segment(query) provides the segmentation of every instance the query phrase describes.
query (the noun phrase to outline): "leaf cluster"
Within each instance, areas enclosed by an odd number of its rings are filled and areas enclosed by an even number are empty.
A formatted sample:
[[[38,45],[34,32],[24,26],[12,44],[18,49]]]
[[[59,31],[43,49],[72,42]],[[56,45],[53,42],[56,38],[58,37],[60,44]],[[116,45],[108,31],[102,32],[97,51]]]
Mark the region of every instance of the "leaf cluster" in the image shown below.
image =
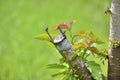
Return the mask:
[[[99,50],[101,49],[97,48],[97,45],[105,44],[104,43],[101,39],[96,36],[90,31],[86,31],[80,30],[75,33],[77,34],[72,34],[71,29],[73,24],[72,20],[70,23],[66,23],[66,22],[58,24],[57,26],[53,27],[53,30],[57,30],[58,26],[61,25],[61,28],[64,29],[69,32],[69,36],[68,34],[67,37],[70,37],[69,40],[70,41],[75,52],[74,54],[76,54],[79,58],[80,56],[80,61],[85,62],[85,64],[92,74],[94,78],[94,79],[98,80],[102,80],[103,78],[103,76],[102,71],[100,66],[102,66],[94,61],[90,61],[89,59],[86,58],[92,55],[95,57],[101,58],[100,59],[104,65],[104,61],[108,58],[107,57],[108,50],[104,49],[105,50]],[[47,67],[49,69],[56,69],[60,72],[57,72],[53,74],[52,73],[52,77],[56,77],[61,79],[62,80],[79,80],[77,75],[74,73],[74,69],[73,71],[65,60],[66,59],[62,58],[59,61],[59,63],[52,64],[48,64]],[[41,34],[37,36],[34,37],[37,39],[44,41],[50,42],[50,39],[48,35],[46,34]],[[51,34],[52,38],[54,38],[58,35],[56,34]]]

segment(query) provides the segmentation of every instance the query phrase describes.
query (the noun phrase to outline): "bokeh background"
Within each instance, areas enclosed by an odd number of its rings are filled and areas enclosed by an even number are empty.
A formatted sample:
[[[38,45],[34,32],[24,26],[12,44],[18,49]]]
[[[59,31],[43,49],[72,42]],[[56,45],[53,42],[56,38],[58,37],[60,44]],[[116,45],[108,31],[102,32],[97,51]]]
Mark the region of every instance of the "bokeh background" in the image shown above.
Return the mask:
[[[106,42],[108,42],[109,34],[109,15],[105,15],[105,10],[110,7],[110,0],[0,0],[0,80],[57,80],[49,76],[55,71],[47,69],[46,70],[45,66],[50,63],[55,63],[59,61],[57,60],[61,57],[57,51],[51,47],[45,42],[34,39],[33,40],[33,36],[35,36],[39,34],[45,33],[44,29],[47,27],[51,28],[57,24],[65,21],[68,22],[74,19],[76,22],[72,28],[72,32],[74,33],[78,31],[78,29],[83,30],[89,30]],[[103,66],[103,72],[106,76],[106,69],[105,71]]]

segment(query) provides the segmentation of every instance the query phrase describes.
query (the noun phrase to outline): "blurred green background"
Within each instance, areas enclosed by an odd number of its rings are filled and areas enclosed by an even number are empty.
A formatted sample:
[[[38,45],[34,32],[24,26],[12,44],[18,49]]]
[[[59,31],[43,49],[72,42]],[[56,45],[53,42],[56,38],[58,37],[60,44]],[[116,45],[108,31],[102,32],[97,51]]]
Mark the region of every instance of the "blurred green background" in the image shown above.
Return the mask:
[[[57,79],[53,79],[50,75],[55,72],[52,70],[46,69],[45,66],[50,63],[56,63],[61,56],[59,54],[56,50],[50,47],[47,43],[37,40],[33,39],[33,36],[35,36],[42,33],[45,33],[44,29],[47,27],[51,28],[55,25],[62,22],[66,21],[68,22],[74,19],[77,20],[72,29],[73,34],[74,33],[79,30],[77,29],[84,30],[90,30],[95,34],[106,42],[108,42],[109,32],[109,15],[105,15],[104,12],[106,9],[110,7],[110,0],[0,0],[0,80],[55,80]]]

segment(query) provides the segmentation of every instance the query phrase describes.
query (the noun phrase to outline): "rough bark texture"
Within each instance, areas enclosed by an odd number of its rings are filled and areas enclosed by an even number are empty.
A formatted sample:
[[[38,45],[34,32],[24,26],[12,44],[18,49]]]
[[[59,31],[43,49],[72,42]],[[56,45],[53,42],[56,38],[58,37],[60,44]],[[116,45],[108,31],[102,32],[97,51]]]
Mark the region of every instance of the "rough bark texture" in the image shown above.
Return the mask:
[[[120,45],[119,45],[115,47],[114,46],[115,42],[118,41],[116,42],[120,42],[120,0],[112,0],[111,8],[110,11],[111,15],[110,20],[110,40],[112,40],[111,46],[112,45],[113,45],[110,49],[109,51],[109,55],[107,56],[109,56],[108,65],[108,80],[120,80]]]

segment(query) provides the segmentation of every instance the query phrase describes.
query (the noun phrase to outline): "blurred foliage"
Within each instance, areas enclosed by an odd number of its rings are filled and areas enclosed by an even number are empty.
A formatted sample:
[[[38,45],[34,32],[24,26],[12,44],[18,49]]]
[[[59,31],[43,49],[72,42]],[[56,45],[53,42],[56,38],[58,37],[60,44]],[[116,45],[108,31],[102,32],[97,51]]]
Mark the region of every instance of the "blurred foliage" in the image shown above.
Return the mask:
[[[109,27],[109,17],[108,15],[104,16],[104,12],[109,6],[110,8],[110,0],[68,0],[17,0],[0,0],[0,52],[0,79],[3,80],[50,80],[54,80],[50,75],[50,74],[55,71],[47,70],[43,67],[49,63],[53,63],[58,61],[59,56],[60,55],[56,54],[55,50],[50,48],[47,44],[34,39],[33,40],[33,36],[44,32],[45,27],[53,27],[55,23],[56,24],[65,21],[69,21],[73,19],[77,20],[76,21],[75,28],[73,29],[73,33],[77,31],[78,29],[85,30],[89,30],[91,31],[99,37],[100,37],[107,42],[108,42]],[[105,66],[102,70],[105,75],[107,75],[106,71],[106,67]],[[99,63],[101,62],[96,58],[95,58],[98,64]],[[88,57],[92,60],[94,58]],[[108,46],[104,45],[102,45],[106,47]]]

